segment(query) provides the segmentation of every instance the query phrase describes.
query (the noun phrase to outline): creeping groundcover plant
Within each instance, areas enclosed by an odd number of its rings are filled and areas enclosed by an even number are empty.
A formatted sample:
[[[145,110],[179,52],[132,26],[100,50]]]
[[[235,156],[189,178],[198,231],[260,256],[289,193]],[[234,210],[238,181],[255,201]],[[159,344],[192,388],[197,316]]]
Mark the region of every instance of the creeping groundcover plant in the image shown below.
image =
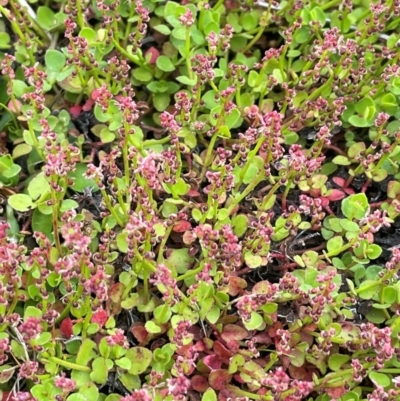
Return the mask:
[[[396,401],[400,399],[400,0],[289,0],[285,1],[219,0],[167,1],[155,0],[0,0],[0,401]]]

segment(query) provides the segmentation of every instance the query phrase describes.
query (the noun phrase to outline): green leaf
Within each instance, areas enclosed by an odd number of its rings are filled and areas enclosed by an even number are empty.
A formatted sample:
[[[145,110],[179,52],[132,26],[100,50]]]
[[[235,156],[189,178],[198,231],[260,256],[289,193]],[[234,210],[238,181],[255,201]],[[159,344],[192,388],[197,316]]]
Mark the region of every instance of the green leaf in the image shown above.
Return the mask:
[[[359,219],[359,220],[365,217],[369,206],[367,197],[363,192],[358,194],[353,194],[342,200],[341,210],[345,217],[351,220],[354,218]]]
[[[82,394],[78,393],[75,393],[68,396],[67,401],[89,401],[88,397]]]
[[[229,128],[233,128],[239,120],[241,118],[240,111],[236,108],[232,110],[230,114],[225,117],[225,125]]]
[[[233,229],[234,232],[236,236],[241,237],[242,237],[247,230],[248,228],[248,219],[245,215],[241,214],[235,216],[232,221]]]
[[[53,231],[53,227],[52,218],[51,214],[47,215],[41,213],[39,209],[40,208],[36,208],[33,213],[32,220],[32,230],[40,232],[44,234],[52,241],[53,239],[52,233]]]
[[[346,231],[355,232],[359,232],[360,230],[360,228],[358,224],[352,221],[345,219],[340,219],[340,224]]]
[[[130,360],[128,358],[124,357],[115,361],[115,364],[120,367],[126,370],[129,370],[131,368],[132,364]]]
[[[379,245],[375,244],[370,244],[367,249],[366,251],[366,255],[368,258],[369,259],[374,260],[372,259],[377,259],[381,254],[382,253],[382,249]]]
[[[161,24],[153,27],[153,29],[159,32],[164,35],[170,35],[171,33],[171,31],[167,25]]]
[[[57,20],[55,19],[55,15],[53,11],[48,7],[44,6],[40,6],[37,10],[37,21],[40,26],[46,30],[50,30],[51,29],[55,26],[57,25]]]
[[[184,27],[180,26],[173,29],[171,35],[172,37],[178,40],[185,40],[186,38],[186,27]]]
[[[12,88],[13,94],[17,97],[22,97],[22,96],[26,91],[26,90],[28,87],[26,83],[24,81],[15,79],[15,80],[12,81]]]
[[[381,285],[380,281],[376,280],[367,280],[362,283],[356,291],[360,298],[365,299],[371,299],[377,294],[378,290]]]
[[[133,73],[134,79],[135,77],[138,81],[143,82],[145,83],[150,81],[153,77],[152,73],[147,68],[143,67],[138,67],[140,68],[135,69]]]
[[[366,120],[365,118],[357,116],[358,115],[353,115],[348,119],[349,123],[356,127],[360,127],[360,128],[364,127],[368,127],[373,125],[373,120]]]
[[[339,236],[335,236],[328,240],[327,245],[327,249],[330,254],[332,254],[339,250],[343,245],[343,237]]]
[[[142,347],[135,347],[131,348],[126,352],[125,357],[131,361],[132,365],[129,371],[130,374],[134,375],[138,375],[144,373],[149,366],[152,360],[152,353],[149,349]]]
[[[176,269],[177,273],[182,274],[188,271],[193,264],[194,258],[189,255],[189,248],[179,248],[177,249],[168,249],[166,255],[166,259],[168,263]]]
[[[264,321],[261,315],[255,312],[251,312],[251,316],[249,321],[244,321],[243,323],[246,329],[249,330],[256,330],[260,328],[264,325]]]
[[[38,174],[37,174],[30,182],[28,186],[28,193],[32,199],[32,200],[36,200],[41,196],[45,194],[50,192],[50,186],[43,172],[42,172]]]
[[[41,318],[43,314],[41,310],[33,306],[29,306],[25,309],[24,316],[24,320],[25,320],[29,317],[34,317],[39,319]]]
[[[384,388],[388,387],[392,385],[392,380],[390,376],[386,374],[372,371],[370,372],[369,372],[368,376],[370,379],[375,385],[376,386],[380,386]]]
[[[100,384],[105,384],[107,381],[108,373],[108,369],[106,361],[106,359],[102,357],[98,357],[93,360],[92,367],[92,372],[90,373],[90,377],[95,383]]]
[[[350,165],[351,163],[347,157],[340,155],[338,155],[333,158],[332,162],[338,165],[342,165],[347,166],[345,165]]]
[[[312,19],[317,21],[320,22],[320,23],[322,27],[325,25],[326,21],[326,17],[323,11],[320,7],[314,7],[310,12],[310,16]]]
[[[35,208],[36,206],[37,205],[33,203],[31,198],[29,195],[23,194],[12,194],[8,199],[8,204],[15,210],[19,212],[26,212]]]
[[[387,319],[384,309],[385,309],[389,306],[384,307],[382,304],[383,309],[377,309],[378,308],[372,307],[371,309],[367,314],[366,316],[365,316],[368,321],[375,324],[380,324],[386,321]]]
[[[95,42],[97,40],[97,36],[95,31],[92,29],[88,27],[83,27],[79,33],[79,36],[84,38],[88,41],[89,45],[91,42]]]
[[[147,321],[145,325],[145,328],[147,332],[155,334],[156,333],[160,333],[161,331],[161,327],[159,326],[154,322],[150,320],[151,321]]]
[[[50,49],[46,51],[45,58],[45,63],[48,70],[57,72],[62,70],[64,67],[66,62],[66,58],[64,54],[57,50],[53,49]]]
[[[262,257],[258,255],[255,255],[251,252],[246,252],[244,256],[245,263],[246,263],[248,267],[253,268],[257,268],[261,266],[262,262]]]
[[[208,388],[204,393],[202,396],[201,401],[217,401],[217,397],[216,393],[212,388]]]
[[[153,310],[154,317],[157,322],[157,323],[162,324],[166,323],[171,318],[172,314],[171,308],[166,304],[162,305],[160,305]]]
[[[251,87],[255,87],[257,82],[258,82],[259,78],[259,73],[257,71],[253,70],[252,69],[249,73],[248,78],[248,85]]]
[[[73,184],[70,188],[71,188],[75,191],[79,192],[83,192],[85,188],[90,187],[88,188],[93,188],[93,191],[97,191],[98,187],[96,183],[93,179],[88,180],[83,176],[85,172],[86,174],[87,169],[87,165],[82,163],[78,163],[74,171],[69,173],[68,176],[72,179],[74,183]]]
[[[154,105],[157,111],[161,112],[167,109],[167,108],[170,104],[171,98],[169,97],[171,96],[166,93],[161,93],[154,95],[153,100]]]
[[[171,60],[167,57],[163,55],[162,55],[157,58],[156,63],[157,67],[161,70],[165,72],[171,72],[175,70],[175,67]]]
[[[310,36],[310,28],[304,26],[296,30],[294,35],[294,39],[296,43],[301,44],[305,43],[309,40]]]
[[[93,341],[89,339],[85,339],[82,343],[79,350],[76,358],[76,362],[78,365],[82,365],[87,366],[90,361],[94,358],[96,354],[92,351],[96,348],[96,344]]]
[[[333,354],[335,355],[331,355],[328,360],[328,364],[329,368],[333,371],[335,371],[339,370],[341,366],[350,360],[350,356],[349,355]]]
[[[8,33],[4,32],[0,32],[0,49],[7,49],[11,47],[10,45],[10,41],[11,39]]]
[[[390,305],[397,301],[398,291],[395,287],[392,286],[388,286],[390,287],[386,287],[383,289],[382,300],[385,304],[389,304]]]
[[[180,76],[176,78],[177,81],[185,85],[192,86],[194,86],[196,84],[197,80],[196,78],[192,79],[190,79],[186,76]]]

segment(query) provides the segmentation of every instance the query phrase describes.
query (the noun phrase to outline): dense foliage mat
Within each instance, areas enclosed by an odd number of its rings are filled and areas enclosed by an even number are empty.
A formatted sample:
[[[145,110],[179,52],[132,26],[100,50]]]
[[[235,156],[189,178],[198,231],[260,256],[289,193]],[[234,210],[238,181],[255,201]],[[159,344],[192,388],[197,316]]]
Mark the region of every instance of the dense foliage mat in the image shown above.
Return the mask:
[[[60,0],[1,0],[0,163],[0,388],[2,401],[205,401],[254,400],[277,401],[391,401],[400,400],[400,219],[400,29],[400,0],[260,1]]]

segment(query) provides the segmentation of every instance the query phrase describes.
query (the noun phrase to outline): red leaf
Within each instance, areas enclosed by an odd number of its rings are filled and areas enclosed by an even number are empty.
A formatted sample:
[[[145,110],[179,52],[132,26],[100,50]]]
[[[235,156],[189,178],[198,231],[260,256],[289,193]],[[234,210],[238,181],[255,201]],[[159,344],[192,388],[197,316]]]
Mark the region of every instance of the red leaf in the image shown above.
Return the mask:
[[[246,280],[245,280],[240,277],[234,276],[230,276],[229,279],[228,287],[228,291],[229,295],[233,296],[237,296],[237,295],[242,293],[243,289],[247,287],[247,283]]]
[[[220,369],[222,365],[222,361],[219,356],[218,356],[214,354],[212,355],[208,355],[203,359],[203,363],[209,368],[212,370]]]
[[[206,378],[202,376],[198,375],[196,375],[191,378],[191,380],[192,388],[197,391],[203,393],[207,390],[209,386]]]
[[[91,320],[92,323],[97,323],[102,328],[106,322],[107,322],[108,318],[107,312],[103,309],[99,309],[92,315]]]
[[[181,220],[174,225],[173,230],[174,232],[179,233],[185,232],[191,229],[191,223],[187,221],[183,220]]]
[[[122,283],[114,283],[109,289],[109,294],[108,294],[113,303],[119,304],[121,302],[123,293],[125,289],[125,285]]]
[[[95,102],[93,99],[88,99],[82,107],[83,112],[84,111],[88,111],[92,110],[93,107]]]
[[[345,388],[343,386],[341,387],[329,388],[325,388],[326,394],[335,399],[342,397],[346,392]]]
[[[232,374],[229,374],[227,370],[219,369],[218,369],[211,372],[210,371],[209,378],[209,383],[212,388],[216,390],[222,390],[226,388],[227,384],[229,384],[232,378]]]
[[[200,196],[200,193],[196,190],[192,189],[191,188],[187,194],[188,196],[192,197],[196,197]]]
[[[150,341],[152,337],[153,336],[149,333],[148,333],[144,326],[141,322],[138,322],[133,324],[133,326],[130,330],[136,339],[139,342],[139,346],[143,346],[147,345]]]
[[[75,105],[70,107],[69,111],[72,117],[75,118],[79,117],[82,111],[82,107],[78,105]]]
[[[247,330],[237,325],[229,324],[227,324],[224,328],[222,333],[221,336],[225,341],[234,340],[240,341],[244,339],[248,336],[248,334]]]
[[[342,188],[345,184],[345,179],[341,177],[333,177],[332,180],[335,184]]]
[[[335,189],[331,190],[329,195],[325,197],[331,201],[335,201],[343,199],[345,196],[344,192],[338,189]]]
[[[232,355],[232,353],[219,341],[217,340],[214,342],[213,349],[216,355],[220,357],[222,361],[228,364],[229,364],[229,359]]]
[[[12,393],[11,391],[10,391],[4,391],[2,394],[2,401],[8,401],[12,398],[10,397]]]
[[[18,99],[14,99],[14,101],[10,101],[7,106],[13,113],[19,113],[21,112],[22,104]]]
[[[154,47],[152,47],[148,49],[145,54],[145,58],[149,60],[149,64],[155,64],[156,62],[156,61],[160,55],[160,54],[159,50]]]
[[[61,322],[60,326],[60,330],[63,336],[68,339],[73,335],[73,326],[72,321],[69,316]]]

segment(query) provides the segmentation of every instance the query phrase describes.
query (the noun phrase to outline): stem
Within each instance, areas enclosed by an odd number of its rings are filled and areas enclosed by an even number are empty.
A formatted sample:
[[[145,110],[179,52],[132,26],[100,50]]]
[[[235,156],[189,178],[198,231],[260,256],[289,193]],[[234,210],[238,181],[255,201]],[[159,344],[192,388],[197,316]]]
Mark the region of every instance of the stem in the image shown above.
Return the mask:
[[[321,5],[320,6],[321,10],[325,10],[334,6],[341,3],[343,1],[341,0],[330,0],[332,1],[325,3],[327,4]]]
[[[108,195],[104,189],[100,189],[101,192],[105,203],[112,216],[113,216],[117,223],[120,227],[124,227],[124,224],[117,214],[109,199]]]
[[[50,356],[42,359],[41,361],[45,363],[49,361],[59,365],[67,368],[84,372],[91,372],[92,368],[88,366],[80,365],[55,357]]]
[[[76,0],[76,6],[77,16],[77,20],[78,26],[82,29],[84,26],[84,21],[82,13],[82,1],[80,0]]]
[[[181,281],[196,275],[197,274],[201,272],[204,268],[204,267],[205,266],[201,265],[200,266],[193,270],[191,270],[180,276],[176,278],[176,282]]]
[[[124,49],[121,46],[118,42],[118,41],[113,38],[112,41],[113,44],[116,49],[123,55],[128,59],[138,66],[140,67],[144,67],[150,71],[152,72],[150,68],[147,66],[145,66],[141,61],[140,63],[139,57],[129,53]]]
[[[208,165],[209,165],[213,150],[214,150],[215,143],[217,139],[217,136],[218,132],[214,133],[210,141],[209,147],[208,147],[206,156],[202,170],[200,175],[199,180],[200,184],[202,182],[207,171]]]
[[[172,224],[166,231],[166,232],[160,244],[158,252],[157,263],[162,263],[163,257],[163,252],[167,241],[171,233],[173,226]]]
[[[261,182],[264,177],[263,171],[261,171],[257,176],[253,178],[253,179],[246,188],[240,195],[237,199],[235,196],[234,202],[229,206],[228,210],[229,216],[233,210],[243,199],[247,197],[250,192]]]
[[[329,257],[335,256],[352,247],[355,243],[359,241],[358,238],[353,239],[353,240],[339,248],[331,251],[332,252],[326,253],[324,254],[319,256],[319,259],[322,259],[326,257],[331,258]],[[366,233],[369,229],[369,227],[368,226],[364,226],[361,231],[362,233]]]
[[[263,25],[262,27],[261,25],[257,33],[253,38],[240,52],[243,53],[247,52],[260,38],[264,32],[264,31],[266,27]]]
[[[271,396],[267,398],[260,395],[248,392],[238,388],[238,387],[229,384],[225,386],[227,387],[226,388],[231,391],[235,394],[241,396],[247,397],[253,400],[272,400]]]
[[[0,103],[0,107],[5,109],[6,110],[7,110],[11,117],[14,123],[16,128],[20,127],[19,126],[14,114],[7,106],[2,103]],[[12,94],[12,98],[14,98],[15,99],[13,95]]]
[[[191,63],[191,59],[190,55],[191,51],[191,44],[190,31],[190,27],[187,26],[186,29],[186,40],[185,42],[186,64],[188,72],[187,71],[189,79],[193,80],[193,73]]]
[[[59,204],[55,190],[53,189],[51,185],[50,186],[51,191],[52,209],[52,217],[53,231],[56,248],[59,254],[59,256],[62,256],[62,252],[60,240],[59,236],[58,217],[58,212]]]

